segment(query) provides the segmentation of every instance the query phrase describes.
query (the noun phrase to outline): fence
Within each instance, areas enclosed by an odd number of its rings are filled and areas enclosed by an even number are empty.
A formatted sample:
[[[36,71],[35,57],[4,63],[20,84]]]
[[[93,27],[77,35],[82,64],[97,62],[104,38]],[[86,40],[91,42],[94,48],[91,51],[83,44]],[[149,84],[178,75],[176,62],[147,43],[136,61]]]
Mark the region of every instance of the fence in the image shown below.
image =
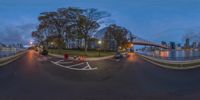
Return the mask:
[[[25,49],[17,48],[0,48],[0,58],[6,57],[10,56],[15,55],[20,52],[24,50]]]

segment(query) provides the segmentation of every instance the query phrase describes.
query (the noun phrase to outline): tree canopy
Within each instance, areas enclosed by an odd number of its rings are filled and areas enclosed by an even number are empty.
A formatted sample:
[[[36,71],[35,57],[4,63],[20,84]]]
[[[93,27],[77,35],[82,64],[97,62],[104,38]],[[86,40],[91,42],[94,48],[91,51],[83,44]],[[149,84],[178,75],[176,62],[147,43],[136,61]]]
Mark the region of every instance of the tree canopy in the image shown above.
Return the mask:
[[[51,39],[47,39],[53,37],[55,38],[52,38],[57,40],[55,41],[62,41],[67,44],[66,45],[67,47],[70,42],[75,42],[77,46],[77,47],[81,47],[81,45],[85,45],[84,46],[85,51],[87,55],[87,51],[89,42],[98,40],[93,37],[98,30],[101,26],[102,23],[105,18],[110,17],[110,13],[96,9],[95,8],[83,9],[75,7],[70,7],[66,8],[60,8],[55,11],[51,12],[42,12],[38,18],[39,22],[40,22],[37,28],[37,30],[32,32],[32,36],[38,41],[38,43],[43,45],[46,44],[48,45],[49,40],[54,41]],[[110,25],[107,31],[116,42],[117,46],[120,46],[127,41],[126,37],[129,31],[126,28],[125,28],[114,24]],[[46,43],[43,42],[48,42]]]

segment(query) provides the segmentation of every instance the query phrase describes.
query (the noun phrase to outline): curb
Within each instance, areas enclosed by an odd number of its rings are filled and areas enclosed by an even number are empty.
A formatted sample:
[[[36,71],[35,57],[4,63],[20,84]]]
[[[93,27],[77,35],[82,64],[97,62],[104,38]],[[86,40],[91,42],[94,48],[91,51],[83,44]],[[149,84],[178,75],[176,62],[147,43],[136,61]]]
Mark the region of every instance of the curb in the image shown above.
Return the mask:
[[[0,59],[0,67],[8,64],[16,60],[22,56],[23,54],[27,52],[28,51],[24,51],[19,53],[18,53],[15,55],[7,57],[1,58]]]
[[[111,56],[101,57],[87,58],[86,57],[85,61],[96,61],[109,59],[113,57],[113,55]],[[61,58],[62,58],[63,60],[64,56],[55,54],[49,53],[49,55],[54,57]],[[69,57],[70,60],[74,60],[74,58],[73,57]]]
[[[165,65],[165,64],[159,64],[164,62],[161,62],[160,60],[159,61],[154,61],[156,59],[153,60],[143,55],[140,55],[140,54],[136,54],[145,59],[145,60],[151,63],[164,68],[167,68],[167,69],[175,69],[175,70],[188,70],[189,69],[199,68],[200,67],[200,64],[199,65],[189,66],[188,67],[182,67],[180,66],[179,68],[178,66],[169,66],[169,65]],[[183,64],[185,64],[185,62]],[[180,65],[182,65],[181,63]],[[171,64],[169,63],[169,64]],[[157,62],[158,62],[158,63]],[[160,63],[159,62],[160,62]]]

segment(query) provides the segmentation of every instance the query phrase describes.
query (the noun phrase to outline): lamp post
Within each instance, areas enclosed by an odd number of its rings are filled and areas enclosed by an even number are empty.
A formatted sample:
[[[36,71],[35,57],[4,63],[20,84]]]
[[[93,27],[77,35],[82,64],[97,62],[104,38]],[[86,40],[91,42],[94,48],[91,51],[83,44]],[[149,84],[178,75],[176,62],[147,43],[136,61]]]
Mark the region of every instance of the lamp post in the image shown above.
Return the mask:
[[[29,41],[29,46],[32,47],[33,47],[33,41]]]
[[[133,50],[134,44],[132,42],[130,49],[131,52],[135,51]]]
[[[52,43],[51,41],[51,45],[54,45],[53,41]]]
[[[28,43],[31,45],[34,43],[31,41]]]
[[[99,47],[99,58],[100,56],[100,50],[102,42],[101,40],[98,41]]]

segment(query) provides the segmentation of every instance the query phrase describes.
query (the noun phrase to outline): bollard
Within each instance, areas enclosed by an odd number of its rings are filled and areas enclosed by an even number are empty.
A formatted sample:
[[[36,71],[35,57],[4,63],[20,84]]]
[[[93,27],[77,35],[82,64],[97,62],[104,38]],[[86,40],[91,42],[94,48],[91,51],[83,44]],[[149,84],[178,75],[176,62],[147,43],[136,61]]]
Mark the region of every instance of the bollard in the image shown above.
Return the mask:
[[[64,55],[64,60],[68,60],[69,56],[67,53],[65,54]]]

